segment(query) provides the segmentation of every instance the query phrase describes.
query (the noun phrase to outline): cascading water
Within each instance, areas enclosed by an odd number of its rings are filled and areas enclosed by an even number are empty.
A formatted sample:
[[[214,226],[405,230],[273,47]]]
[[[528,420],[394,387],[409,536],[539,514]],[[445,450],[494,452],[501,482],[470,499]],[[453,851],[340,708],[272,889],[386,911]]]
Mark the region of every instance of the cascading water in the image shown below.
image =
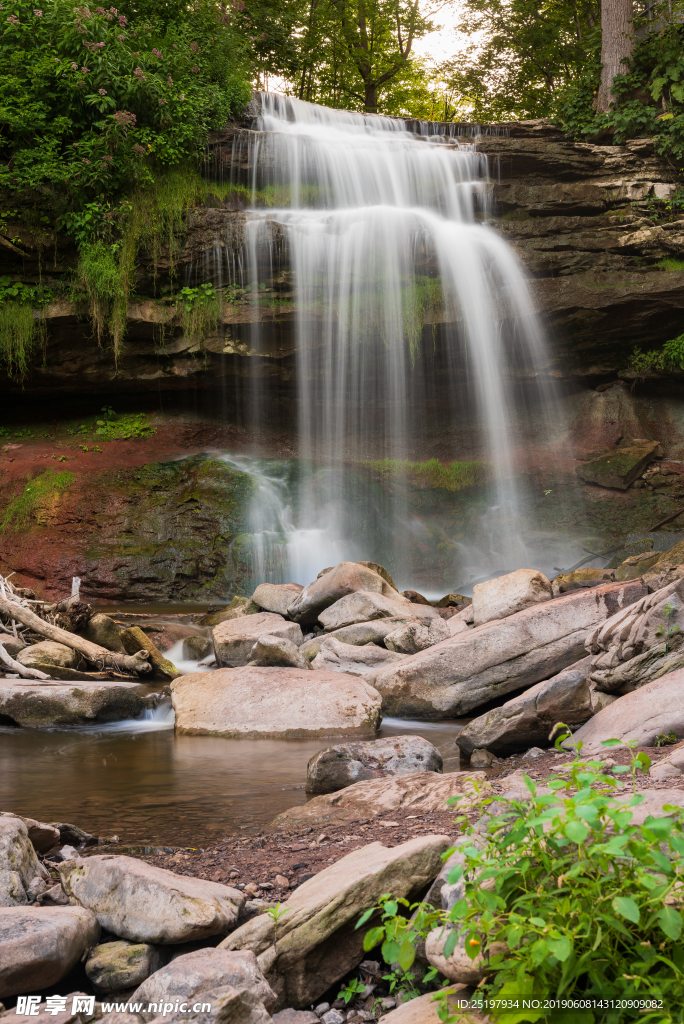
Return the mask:
[[[250,352],[267,359],[271,327],[262,322],[265,305],[290,293],[293,305],[296,403],[292,416],[299,465],[295,477],[261,461],[240,461],[256,483],[248,546],[256,579],[308,581],[319,569],[344,557],[384,558],[405,585],[416,578],[416,562],[442,561],[441,574],[455,581],[535,562],[525,545],[519,518],[514,459],[515,439],[529,427],[528,409],[516,396],[516,378],[543,379],[546,355],[521,268],[508,245],[486,223],[490,189],[488,161],[470,141],[409,128],[403,120],[333,110],[272,94],[263,94],[254,132],[240,133],[233,145],[230,176],[248,200],[239,259],[217,238],[212,275],[215,280],[225,273],[251,297]],[[360,480],[360,468],[369,464],[386,478],[403,478],[436,454],[441,463],[484,461],[490,484],[478,543],[425,525],[400,486],[392,486],[390,496]],[[248,420],[256,435],[268,416],[269,392],[259,374],[254,375]],[[535,398],[537,417],[548,423],[549,391],[540,385]],[[418,571],[429,584],[430,568]]]

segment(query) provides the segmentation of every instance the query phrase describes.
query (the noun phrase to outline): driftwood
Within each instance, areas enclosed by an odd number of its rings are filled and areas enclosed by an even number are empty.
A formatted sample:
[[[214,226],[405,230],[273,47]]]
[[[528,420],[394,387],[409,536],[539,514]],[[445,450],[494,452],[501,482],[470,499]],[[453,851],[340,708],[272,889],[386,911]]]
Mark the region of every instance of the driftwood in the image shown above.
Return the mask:
[[[149,659],[149,651],[142,650],[132,655],[118,654],[43,620],[33,612],[12,601],[0,599],[0,612],[31,628],[32,631],[49,639],[68,646],[82,654],[85,659],[101,668],[111,667],[120,672],[127,673],[146,674],[151,672],[153,667]]]
[[[41,680],[50,680],[50,676],[36,669],[29,668],[14,660],[5,649],[1,639],[0,640],[0,662],[4,663],[7,669],[14,673],[16,673],[25,678]]]

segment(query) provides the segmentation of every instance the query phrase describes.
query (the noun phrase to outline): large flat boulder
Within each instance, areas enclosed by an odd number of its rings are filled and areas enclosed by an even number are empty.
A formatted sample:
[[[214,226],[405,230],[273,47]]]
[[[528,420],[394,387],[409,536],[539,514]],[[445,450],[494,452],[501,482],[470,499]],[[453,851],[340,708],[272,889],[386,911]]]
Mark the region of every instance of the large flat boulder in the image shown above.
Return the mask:
[[[309,1006],[364,959],[363,940],[365,929],[354,927],[361,913],[376,903],[380,895],[388,893],[411,900],[421,894],[440,871],[442,853],[451,845],[448,836],[432,835],[413,839],[389,850],[377,842],[365,846],[341,859],[298,887],[281,909],[285,911],[276,923],[267,915],[260,915],[233,932],[220,946],[227,949],[250,949],[255,953],[260,967],[278,999],[277,1008]]]
[[[651,461],[662,454],[662,449],[658,441],[645,440],[638,443],[614,449],[599,457],[576,467],[576,474],[585,482],[598,484],[603,487],[625,490],[641,475]]]
[[[301,653],[311,661],[315,658],[323,644],[330,637],[349,645],[362,646],[372,643],[383,647],[385,637],[399,628],[410,623],[416,622],[412,612],[407,615],[378,619],[360,623],[356,623],[328,633],[323,633],[304,642],[300,648]]]
[[[19,726],[34,728],[67,725],[82,725],[141,717],[144,711],[152,706],[149,687],[134,682],[35,682],[16,680],[0,679],[0,715],[10,719]]]
[[[472,609],[474,622],[476,626],[496,619],[500,619],[542,602],[549,601],[553,597],[551,583],[540,571],[528,569],[519,569],[513,572],[474,586],[473,591]]]
[[[377,619],[404,616],[424,622],[439,616],[438,610],[428,605],[414,604],[397,594],[391,597],[367,591],[359,590],[340,599],[319,614],[318,619],[327,632],[332,632],[357,623],[362,623]]]
[[[357,591],[364,591],[386,596],[399,598],[397,591],[381,576],[371,568],[352,562],[343,562],[326,571],[316,580],[309,584],[294,598],[288,609],[288,615],[294,620],[300,622],[313,622],[319,617],[320,613],[343,597]]]
[[[402,735],[363,742],[338,744],[322,750],[311,758],[307,767],[306,793],[321,794],[334,792],[361,781],[422,772],[442,772],[443,760],[438,749],[427,740],[419,736]]]
[[[138,943],[167,944],[187,942],[227,933],[234,927],[245,899],[240,891],[218,883],[177,874],[131,857],[119,855],[98,855],[81,859],[72,859],[60,863],[59,872],[65,892],[93,912],[104,929],[122,938]]]
[[[246,666],[184,676],[171,685],[177,732],[196,735],[207,734],[246,739],[263,738],[298,739],[331,736],[373,736],[381,722],[381,698],[375,689],[359,677],[336,672]]]
[[[581,590],[525,609],[503,619],[491,621],[464,631],[395,665],[380,669],[367,678],[382,695],[384,715],[436,719],[458,717],[487,702],[551,677],[585,656],[584,643],[587,633],[619,610],[644,596],[646,589],[640,580],[622,583],[609,583],[589,591]]]
[[[246,665],[250,660],[252,649],[259,638],[266,635],[286,639],[297,645],[301,644],[303,637],[300,626],[295,623],[286,621],[281,615],[268,612],[260,612],[252,615],[247,615],[219,623],[212,632],[217,664],[226,667],[236,667]]]
[[[288,608],[302,591],[304,587],[295,583],[281,584],[263,583],[258,586],[252,596],[252,602],[264,611],[278,614],[284,617],[288,613]]]
[[[431,772],[400,775],[395,777],[358,782],[338,792],[315,797],[303,805],[290,808],[276,817],[271,825],[286,828],[309,824],[315,826],[341,824],[378,816],[385,813],[413,807],[422,812],[446,809],[446,800],[453,796],[459,796],[459,808],[470,806],[478,799],[475,782],[484,793],[487,789],[485,772],[470,771],[441,774]]]
[[[311,663],[312,669],[347,673],[356,676],[364,676],[381,666],[402,660],[404,655],[395,653],[372,643],[362,646],[344,643],[331,636],[321,646],[318,653]]]
[[[21,818],[3,814],[0,818],[0,907],[22,906],[28,904],[27,889],[35,878],[45,879],[49,874],[38,860],[26,824]]]
[[[0,907],[0,997],[48,990],[65,976],[80,960],[85,950],[97,942],[100,930],[95,914],[81,907],[69,906],[65,907]]]
[[[601,741],[616,739],[623,741],[636,740],[638,745],[653,746],[658,735],[666,735],[672,730],[678,739],[684,739],[684,668],[670,673],[619,698],[588,721],[565,743],[568,747],[582,741],[582,756],[599,754],[606,751]]]

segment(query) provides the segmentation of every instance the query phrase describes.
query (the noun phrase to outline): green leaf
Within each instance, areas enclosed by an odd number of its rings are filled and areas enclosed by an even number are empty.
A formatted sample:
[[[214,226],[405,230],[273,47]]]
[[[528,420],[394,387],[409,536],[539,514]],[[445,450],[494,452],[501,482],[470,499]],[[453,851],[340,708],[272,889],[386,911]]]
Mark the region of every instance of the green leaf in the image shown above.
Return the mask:
[[[635,901],[628,897],[615,897],[612,901],[612,906],[615,912],[633,923],[638,924],[640,919],[640,911],[638,906]]]
[[[523,928],[519,926],[514,926],[509,929],[507,935],[507,943],[510,949],[516,948],[522,939],[524,932]]]
[[[565,826],[564,832],[567,837],[575,843],[580,844],[584,842],[588,835],[588,828],[579,821],[570,821]]]
[[[386,915],[393,916],[397,915],[398,909],[398,905],[396,901],[392,900],[389,900],[383,904],[383,910]]]
[[[414,945],[407,939],[401,944],[398,955],[397,961],[401,970],[405,972],[409,970],[413,963],[415,958],[416,952]]]
[[[673,907],[665,906],[657,915],[657,920],[666,936],[674,941],[678,940],[682,932],[683,922],[681,914]]]
[[[561,962],[566,962],[572,951],[572,943],[568,936],[563,936],[558,939],[548,939],[548,945],[549,951],[555,958]]]
[[[450,870],[447,876],[447,880],[448,884],[454,884],[458,882],[463,876],[463,866],[457,866]]]
[[[396,962],[399,954],[400,944],[394,940],[386,939],[383,943],[381,949],[381,953],[385,962],[391,965]]]
[[[613,738],[605,741],[601,741],[601,746],[608,748],[623,745],[623,741]]]
[[[382,927],[376,927],[367,932],[364,937],[363,946],[364,951],[368,952],[380,942],[381,942],[385,934],[385,929]]]
[[[447,961],[456,947],[458,940],[458,932],[456,929],[452,929],[449,934],[443,949],[442,954]]]
[[[549,945],[545,939],[538,939],[529,947],[528,954],[535,966],[539,966],[549,954]]]
[[[644,827],[660,839],[666,838],[672,830],[673,822],[671,818],[663,817],[657,818],[649,815],[644,822]]]
[[[365,924],[373,914],[376,908],[372,907],[364,912],[356,924],[355,929],[359,928]]]

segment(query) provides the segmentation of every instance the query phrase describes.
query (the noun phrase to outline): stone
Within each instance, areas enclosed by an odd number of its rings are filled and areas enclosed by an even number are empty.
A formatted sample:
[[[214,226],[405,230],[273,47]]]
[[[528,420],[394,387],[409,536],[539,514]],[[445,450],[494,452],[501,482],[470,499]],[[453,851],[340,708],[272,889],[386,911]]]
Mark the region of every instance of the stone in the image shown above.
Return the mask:
[[[203,626],[215,626],[225,621],[228,621],[247,614],[253,614],[259,612],[261,609],[248,598],[239,596],[235,596],[226,607],[218,611],[209,613],[198,620],[198,625]]]
[[[647,570],[642,577],[650,592],[656,592],[683,578],[684,578],[684,563],[673,566],[661,566],[661,563],[657,563],[652,570]]]
[[[65,893],[95,913],[102,927],[113,934],[136,943],[169,944],[192,941],[226,933],[236,924],[239,911],[246,899],[240,891],[218,883],[177,874],[128,856],[118,855],[98,855],[81,859],[76,858],[62,862],[58,868]]]
[[[270,1012],[276,1004],[276,996],[266,981],[253,952],[246,949],[231,951],[219,947],[199,949],[174,958],[170,963],[153,974],[137,988],[131,997],[131,1002],[160,1004],[180,1000],[189,1003],[203,998],[207,992],[229,985],[239,991],[250,991]],[[152,1019],[155,1015],[151,1010],[142,1013],[144,1021]]]
[[[299,646],[303,639],[301,629],[298,624],[286,621],[282,616],[268,612],[259,612],[252,615],[222,622],[213,629],[213,642],[218,666],[233,668],[246,665],[250,659],[253,646],[261,636],[271,636],[285,639]]]
[[[82,659],[72,648],[58,642],[46,640],[24,648],[18,655],[17,660],[24,666],[49,672],[51,666],[69,669],[78,667]]]
[[[144,943],[134,943],[120,940],[97,945],[91,949],[85,964],[85,971],[88,978],[98,991],[104,993],[114,992],[134,988],[163,966],[163,960],[161,954],[155,946]]]
[[[346,673],[356,676],[365,676],[380,666],[396,661],[401,660],[403,656],[380,647],[372,643],[362,646],[344,643],[331,636],[322,643],[318,653],[311,663],[311,667],[316,670],[325,670]]]
[[[536,760],[541,757],[545,756],[545,750],[535,746],[527,750],[522,756],[522,760]]]
[[[472,604],[472,598],[456,593],[449,593],[437,601],[431,602],[435,608],[440,608],[455,607],[460,609],[464,605],[468,606]]]
[[[397,594],[392,598],[366,591],[358,591],[340,599],[320,613],[319,621],[328,633],[356,623],[368,622],[374,619],[404,616],[424,622],[439,616],[439,612],[430,606],[414,605],[406,601]]]
[[[0,816],[0,907],[12,907],[25,905],[28,901],[27,891],[32,882],[36,879],[46,880],[49,874],[39,861],[29,835],[27,824],[20,818],[9,814]]]
[[[19,653],[27,647],[27,645],[23,640],[14,637],[10,634],[0,632],[0,640],[5,650],[10,656],[16,660]],[[5,670],[3,666],[3,673]]]
[[[26,825],[29,839],[34,848],[37,853],[44,853],[60,843],[60,834],[58,829],[50,824],[38,822],[34,819],[29,818],[9,812],[0,812],[0,818],[5,816],[19,819]]]
[[[659,441],[644,440],[643,442],[616,448],[604,455],[576,467],[575,471],[581,480],[607,488],[626,490],[643,472],[651,461],[663,454]]]
[[[459,809],[472,805],[477,800],[475,784],[481,787],[483,792],[489,792],[484,772],[446,772],[445,774],[424,772],[358,782],[337,792],[314,797],[305,804],[289,808],[274,819],[272,826],[291,828],[307,825],[315,827],[346,824],[361,819],[367,819],[400,809],[414,807],[421,812],[444,810],[448,799],[453,796],[460,796]]]
[[[356,564],[372,570],[378,574],[392,589],[398,592],[398,589],[389,571],[380,564],[372,561],[359,561]]]
[[[295,1010],[290,1008],[286,1008],[273,1015],[274,1024],[318,1024],[319,1016],[314,1011],[308,1010]]]
[[[49,989],[67,975],[78,962],[85,951],[97,942],[100,930],[95,915],[82,907],[70,906],[49,908],[35,907],[0,907],[0,947],[2,954],[0,961],[0,997]]]
[[[684,669],[678,669],[619,698],[586,722],[564,745],[569,747],[582,740],[582,756],[606,753],[601,741],[615,738],[623,741],[636,740],[639,746],[653,746],[658,735],[666,735],[672,730],[678,739],[684,739]]]
[[[127,654],[132,655],[143,649],[147,650],[149,654],[149,659],[153,666],[153,670],[150,679],[157,681],[169,681],[178,677],[182,674],[171,661],[166,659],[149,637],[136,625],[123,630],[120,634],[121,641]]]
[[[111,617],[103,613],[95,613],[89,620],[87,626],[82,632],[82,636],[86,639],[116,653],[126,653],[125,648],[120,636],[119,628]]]
[[[519,569],[512,573],[474,585],[473,590],[472,612],[475,626],[512,615],[534,605],[550,600],[552,596],[552,588],[547,578],[539,571],[528,569]]]
[[[306,670],[311,670],[311,663],[300,652],[299,648],[293,643],[285,638],[266,635],[259,638],[252,648],[248,665],[252,666],[273,667],[289,667]]]
[[[441,772],[443,767],[442,757],[437,748],[420,736],[404,735],[357,743],[338,744],[325,749],[313,756],[308,763],[306,793],[321,794],[335,792],[360,781],[419,772]]]
[[[214,653],[212,641],[208,638],[203,636],[195,635],[184,639],[182,645],[182,656],[184,660],[200,661]]]
[[[264,738],[297,739],[331,736],[374,736],[382,717],[380,695],[363,679],[342,673],[283,668],[244,667],[185,675],[171,685],[177,732],[196,735],[205,734],[247,739]]]
[[[495,755],[488,750],[480,748],[475,748],[470,755],[470,766],[477,769],[490,767],[494,761]]]
[[[483,704],[552,676],[586,656],[584,642],[588,632],[618,611],[644,597],[646,589],[639,580],[623,583],[611,583],[587,590],[581,590],[535,605],[500,620],[494,620],[455,635],[394,665],[379,669],[367,678],[382,695],[384,715],[435,719],[460,717]]]
[[[618,581],[624,581],[641,577],[647,571],[657,564],[663,556],[663,552],[645,551],[645,552],[627,557],[615,570],[615,579]]]
[[[163,1011],[157,1016],[152,1017],[153,1024],[180,1024],[185,1021],[189,1024],[271,1024],[272,1018],[257,995],[244,988],[237,988],[230,985],[226,985],[202,993],[201,999],[191,1005],[190,1009],[176,1011],[174,1005],[164,1004]]]
[[[70,823],[52,822],[50,824],[56,828],[59,832],[61,843],[72,845],[76,847],[96,845],[98,842],[98,838],[77,826]]]
[[[281,906],[283,912],[276,924],[269,916],[263,915],[241,926],[221,943],[219,949],[252,949],[266,978],[277,997],[277,1009],[308,1007],[364,959],[363,942],[364,930],[355,927],[361,913],[376,903],[380,895],[388,893],[411,900],[418,897],[438,874],[441,866],[441,855],[450,845],[448,836],[432,835],[416,838],[389,850],[377,841],[349,854],[299,886]]]
[[[556,723],[562,722],[570,726],[577,726],[587,721],[593,713],[589,675],[592,659],[588,657],[548,679],[536,684],[499,707],[469,722],[456,736],[456,745],[465,753],[471,755],[471,766],[475,766],[472,759],[476,749],[484,748],[497,756],[504,757],[525,750],[532,745],[548,743],[550,733]]]
[[[36,682],[0,679],[0,715],[20,726],[32,728],[67,725],[79,725],[122,720],[140,717],[144,711],[152,706],[148,697],[149,689],[145,685],[131,682],[77,682],[69,683],[49,681]]]
[[[328,1011],[320,1018],[323,1024],[343,1024],[346,1020],[346,1015],[342,1014],[338,1009],[334,1008]]]
[[[328,633],[324,632],[306,641],[301,645],[300,650],[305,657],[312,661],[318,653],[323,643],[329,638],[334,638],[346,644],[358,646],[364,646],[372,643],[383,647],[385,637],[399,627],[417,620],[410,614],[406,616],[397,616],[360,623],[356,623]]]
[[[429,625],[418,623],[411,623],[399,628],[385,637],[385,645],[391,651],[405,655],[409,655],[428,648],[452,635],[446,620],[439,617],[430,621]]]
[[[665,574],[679,568],[684,562],[684,541],[682,541],[672,547],[667,551],[661,554],[657,561],[649,568],[642,573],[642,577],[649,589],[653,591],[662,587],[664,583],[660,582]]]
[[[295,583],[281,584],[264,583],[257,587],[252,596],[251,601],[264,611],[278,614],[284,617],[288,615],[288,608],[293,601],[304,589],[301,585]]]
[[[322,612],[342,598],[357,591],[362,591],[399,599],[396,589],[372,569],[353,562],[343,562],[327,571],[316,580],[306,586],[294,599],[288,609],[288,615],[297,622],[314,622]]]
[[[678,743],[668,753],[650,768],[649,776],[656,781],[660,781],[668,779],[676,780],[680,780],[684,773],[684,743]]]
[[[601,569],[588,567],[575,570],[572,572],[560,574],[552,580],[552,589],[554,597],[580,589],[593,587],[614,580],[614,573],[609,569]],[[627,578],[637,578],[638,574]]]

